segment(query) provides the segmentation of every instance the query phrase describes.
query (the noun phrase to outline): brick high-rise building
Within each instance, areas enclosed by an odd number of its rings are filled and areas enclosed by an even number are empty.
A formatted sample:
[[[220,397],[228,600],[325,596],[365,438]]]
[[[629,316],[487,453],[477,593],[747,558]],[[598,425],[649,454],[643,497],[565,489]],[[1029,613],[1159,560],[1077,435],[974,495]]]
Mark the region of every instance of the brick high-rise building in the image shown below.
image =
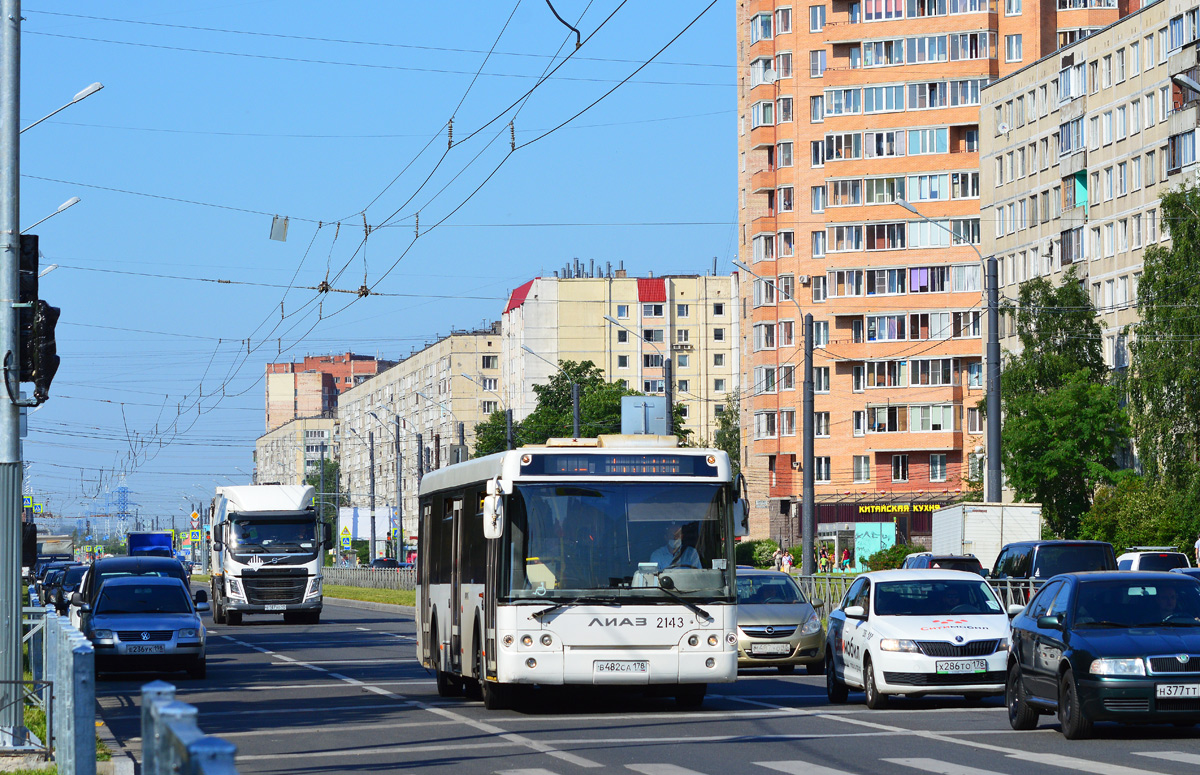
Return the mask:
[[[977,405],[983,396],[983,289],[980,256],[979,146],[981,87],[1114,20],[1129,9],[1113,0],[847,0],[799,6],[778,0],[745,0],[738,5],[740,258],[760,279],[745,273],[741,287],[744,469],[751,489],[753,534],[799,541],[802,447],[803,314],[814,315],[815,452],[817,522],[896,521],[901,535],[919,536],[929,531],[928,510],[958,498],[983,447],[983,428]]]
[[[370,356],[347,353],[327,356],[307,356],[299,363],[270,363],[266,365],[266,428],[268,433],[295,419],[319,417],[332,417],[337,408],[337,395],[395,365],[397,361],[381,360]]]

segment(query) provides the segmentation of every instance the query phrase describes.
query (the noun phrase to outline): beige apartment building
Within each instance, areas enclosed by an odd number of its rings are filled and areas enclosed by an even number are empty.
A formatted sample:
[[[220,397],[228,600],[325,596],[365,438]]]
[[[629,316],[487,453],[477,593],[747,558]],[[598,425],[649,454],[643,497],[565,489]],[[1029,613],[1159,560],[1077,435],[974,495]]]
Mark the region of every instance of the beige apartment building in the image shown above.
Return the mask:
[[[741,278],[743,467],[751,489],[751,533],[790,542],[797,537],[803,472],[800,370],[803,365],[802,316],[813,314],[816,513],[818,524],[894,521],[901,537],[919,540],[930,531],[929,509],[959,499],[982,460],[983,320],[980,105],[985,87],[1137,9],[1137,0],[841,0],[797,6],[785,0],[741,0],[737,6],[739,133],[739,256],[750,271]]]
[[[738,370],[736,342],[739,336],[737,276],[678,275],[634,278],[619,270],[612,277],[538,277],[514,289],[501,319],[502,342],[500,384],[494,397],[520,421],[537,407],[533,386],[550,381],[559,361],[593,361],[610,381],[622,380],[630,389],[661,396],[665,389],[663,358],[673,359],[675,402],[683,408],[686,424],[698,444],[712,442],[727,397],[737,389]],[[610,316],[618,325],[605,321]]]
[[[255,452],[255,482],[259,484],[275,483],[282,484],[304,484],[310,474],[319,474],[322,457],[332,461],[338,458],[340,443],[338,420],[331,417],[315,417],[293,420],[257,438]],[[328,489],[333,490],[336,483],[328,482]]]
[[[982,110],[982,205],[985,255],[997,255],[1001,297],[1015,301],[1022,281],[1045,276],[1057,285],[1071,267],[1089,290],[1104,331],[1104,355],[1111,369],[1127,366],[1127,328],[1137,320],[1136,299],[1145,247],[1170,239],[1159,217],[1159,196],[1180,181],[1172,178],[1194,159],[1195,102],[1184,111],[1179,87],[1172,84],[1171,74],[1196,68],[1194,40],[1197,10],[1182,3],[1160,0],[994,83],[984,90]],[[1010,352],[1021,349],[1010,324],[1001,318],[1001,346]]]
[[[474,444],[474,427],[498,407],[494,391],[500,375],[501,340],[498,323],[484,330],[454,332],[405,358],[392,367],[344,392],[339,398],[337,412],[342,437],[341,460],[343,479],[352,506],[368,507],[370,490],[369,441],[374,434],[375,498],[377,509],[396,507],[396,418],[399,418],[399,437],[402,471],[400,476],[403,523],[406,540],[415,541],[417,524],[417,501],[420,460],[424,457],[424,471],[434,470],[466,457],[466,453]],[[461,426],[465,448],[459,444]]]

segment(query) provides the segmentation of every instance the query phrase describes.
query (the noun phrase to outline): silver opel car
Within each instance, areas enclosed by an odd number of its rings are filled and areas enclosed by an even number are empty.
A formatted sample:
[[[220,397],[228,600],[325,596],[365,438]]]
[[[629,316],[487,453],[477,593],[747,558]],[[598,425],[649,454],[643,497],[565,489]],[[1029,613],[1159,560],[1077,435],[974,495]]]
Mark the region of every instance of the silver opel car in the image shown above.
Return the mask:
[[[194,603],[184,582],[172,577],[131,576],[108,579],[104,584],[95,603],[87,613],[85,634],[93,643],[97,671],[129,670],[140,671],[186,670],[192,678],[204,678],[206,673],[205,639],[207,634],[200,614],[209,609],[206,591],[198,590]]]

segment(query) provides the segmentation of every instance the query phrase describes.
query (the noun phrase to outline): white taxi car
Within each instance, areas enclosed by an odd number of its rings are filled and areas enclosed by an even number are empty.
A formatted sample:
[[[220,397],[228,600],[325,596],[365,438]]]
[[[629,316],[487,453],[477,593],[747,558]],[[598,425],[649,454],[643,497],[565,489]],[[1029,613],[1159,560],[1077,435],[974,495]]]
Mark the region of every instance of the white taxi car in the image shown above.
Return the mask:
[[[873,709],[885,706],[889,695],[916,696],[934,694],[963,695],[971,699],[1004,693],[1011,624],[1005,610],[988,583],[975,573],[945,570],[895,570],[866,573],[855,580],[836,610],[829,614],[825,669],[828,696],[831,702],[846,702],[850,686],[865,692],[867,706]]]

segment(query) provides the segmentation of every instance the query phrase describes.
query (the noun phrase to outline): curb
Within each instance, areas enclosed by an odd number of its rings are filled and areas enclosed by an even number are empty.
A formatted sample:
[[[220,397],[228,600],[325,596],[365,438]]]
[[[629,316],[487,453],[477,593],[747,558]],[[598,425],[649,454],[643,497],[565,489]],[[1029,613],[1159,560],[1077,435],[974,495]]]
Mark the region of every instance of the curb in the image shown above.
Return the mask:
[[[96,725],[96,735],[110,750],[112,757],[111,761],[95,763],[97,775],[135,775],[138,765],[137,760],[133,753],[120,745],[103,720],[97,720]]]
[[[323,605],[345,607],[358,609],[393,613],[410,616],[415,616],[415,606],[381,603],[366,601],[326,597]]]

